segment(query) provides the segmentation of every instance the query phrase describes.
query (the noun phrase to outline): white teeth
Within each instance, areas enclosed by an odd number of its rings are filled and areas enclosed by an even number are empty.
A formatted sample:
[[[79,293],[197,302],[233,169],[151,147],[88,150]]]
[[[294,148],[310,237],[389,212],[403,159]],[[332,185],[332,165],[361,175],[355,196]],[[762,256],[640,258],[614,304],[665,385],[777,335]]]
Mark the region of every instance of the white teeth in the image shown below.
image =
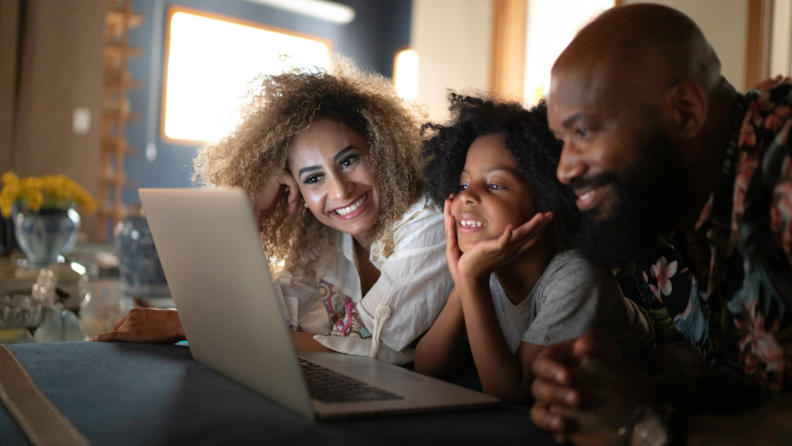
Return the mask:
[[[589,191],[584,194],[579,196],[579,199],[584,201],[586,200],[592,195],[593,191]]]
[[[364,194],[358,201],[347,207],[335,210],[334,212],[339,215],[342,216],[346,215],[354,211],[360,207],[367,199],[368,194]]]
[[[479,221],[471,220],[460,220],[460,226],[465,227],[483,227],[487,226],[487,223]]]

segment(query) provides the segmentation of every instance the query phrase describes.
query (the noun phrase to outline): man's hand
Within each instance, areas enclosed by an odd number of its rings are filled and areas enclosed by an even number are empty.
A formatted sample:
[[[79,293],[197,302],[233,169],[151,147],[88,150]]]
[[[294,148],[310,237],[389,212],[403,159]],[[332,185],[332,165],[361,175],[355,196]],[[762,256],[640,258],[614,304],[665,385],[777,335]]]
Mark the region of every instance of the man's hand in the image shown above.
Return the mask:
[[[556,405],[575,407],[580,406],[580,394],[571,386],[572,376],[572,370],[580,364],[580,358],[574,354],[574,347],[575,339],[547,346],[533,362],[533,370],[536,377],[532,385],[532,394],[535,399],[535,403],[530,412],[531,419],[540,429],[550,432],[559,443],[566,442],[568,432],[570,428],[569,421],[563,416],[551,410],[551,406]]]
[[[579,367],[575,369],[572,384],[579,394],[581,403],[577,406],[551,405],[550,412],[564,417],[574,425],[574,432],[570,434],[570,439],[577,444],[593,444],[620,445],[619,430],[634,413],[637,408],[652,401],[654,388],[652,378],[634,367],[620,360],[589,356],[585,356]]]
[[[98,335],[89,340],[94,341],[146,342],[159,343],[174,343],[186,339],[184,334],[177,311],[146,308],[134,308],[115,323],[113,332]]]
[[[588,332],[579,338],[555,344],[546,348],[533,363],[533,368],[536,378],[532,386],[532,393],[536,401],[531,411],[531,418],[538,427],[551,433],[559,443],[566,441],[571,431],[583,432],[587,435],[592,435],[592,431],[598,427],[600,416],[610,418],[615,417],[611,413],[615,408],[609,405],[610,392],[621,392],[620,388],[627,384],[621,382],[622,373],[611,382],[603,374],[611,371],[610,367],[627,371],[633,371],[630,367],[618,360],[620,353],[615,343],[595,332]],[[631,402],[626,402],[631,411],[636,406]],[[609,368],[598,365],[605,361],[609,364]],[[621,424],[630,413],[618,420]],[[651,384],[647,383],[647,387],[651,388]]]

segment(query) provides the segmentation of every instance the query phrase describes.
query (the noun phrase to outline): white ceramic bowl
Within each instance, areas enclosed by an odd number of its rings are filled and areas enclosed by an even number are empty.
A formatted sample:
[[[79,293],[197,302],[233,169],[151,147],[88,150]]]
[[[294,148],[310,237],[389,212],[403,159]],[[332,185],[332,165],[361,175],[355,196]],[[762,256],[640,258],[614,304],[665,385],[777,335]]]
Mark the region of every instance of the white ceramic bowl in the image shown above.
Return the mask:
[[[58,303],[53,304],[39,301],[28,295],[5,295],[0,297],[0,329],[6,330],[19,329],[34,329],[41,325],[50,314],[60,311],[62,309],[62,305]]]

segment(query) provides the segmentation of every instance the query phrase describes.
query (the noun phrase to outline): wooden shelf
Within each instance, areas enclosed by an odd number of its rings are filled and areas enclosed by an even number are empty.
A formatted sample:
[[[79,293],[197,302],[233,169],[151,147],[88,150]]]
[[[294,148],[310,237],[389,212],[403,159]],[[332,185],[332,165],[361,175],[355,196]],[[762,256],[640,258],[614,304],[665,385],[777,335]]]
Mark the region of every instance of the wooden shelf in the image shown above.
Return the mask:
[[[126,156],[135,156],[139,153],[139,149],[135,146],[130,145],[125,140],[122,144],[116,139],[108,139],[102,141],[102,150],[106,152],[118,154],[123,154]]]
[[[139,120],[139,114],[134,112],[114,110],[105,110],[103,113],[103,118],[107,120],[117,121],[136,122]]]
[[[119,62],[124,55],[128,59],[138,57],[142,54],[142,48],[138,47],[126,46],[113,43],[105,45],[105,60],[108,61]]]
[[[138,27],[146,20],[144,15],[127,12],[120,8],[112,8],[107,11],[106,22],[107,29],[121,29],[124,25],[124,21],[126,21],[126,29],[132,29]]]
[[[127,215],[127,210],[125,206],[115,206],[111,203],[101,206],[97,206],[97,213],[102,217],[112,217],[114,224],[123,219]]]
[[[127,68],[128,61],[143,54],[142,48],[129,46],[129,30],[139,26],[144,22],[145,16],[131,12],[131,0],[107,0],[109,7],[106,17],[105,28],[104,71],[104,103],[101,148],[101,169],[99,179],[99,219],[97,239],[106,240],[106,227],[111,220],[114,226],[126,215],[126,209],[122,201],[122,189],[136,186],[134,181],[127,179],[124,173],[124,158],[138,153],[138,149],[130,145],[124,137],[126,123],[138,121],[139,115],[130,111],[129,101],[126,92],[140,87],[140,82],[132,78]]]
[[[131,76],[128,72],[120,70],[106,70],[104,85],[105,89],[110,90],[118,90],[123,87],[127,90],[134,90],[140,88],[140,81],[136,79],[131,78]]]

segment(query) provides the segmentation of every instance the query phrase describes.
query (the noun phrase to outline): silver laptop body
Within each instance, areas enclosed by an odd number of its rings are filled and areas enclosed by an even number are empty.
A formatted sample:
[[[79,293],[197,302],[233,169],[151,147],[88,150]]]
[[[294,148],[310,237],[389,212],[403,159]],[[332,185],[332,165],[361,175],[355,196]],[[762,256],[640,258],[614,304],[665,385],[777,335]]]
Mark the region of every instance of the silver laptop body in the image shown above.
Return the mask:
[[[193,356],[199,362],[248,387],[310,419],[327,419],[469,408],[496,404],[498,399],[468,389],[418,374],[373,358],[336,353],[300,353],[299,357],[337,373],[380,389],[386,394],[396,395],[398,399],[330,403],[311,398],[275,294],[266,256],[262,249],[258,229],[247,197],[240,188],[193,189],[140,189],[140,196],[160,259]]]

